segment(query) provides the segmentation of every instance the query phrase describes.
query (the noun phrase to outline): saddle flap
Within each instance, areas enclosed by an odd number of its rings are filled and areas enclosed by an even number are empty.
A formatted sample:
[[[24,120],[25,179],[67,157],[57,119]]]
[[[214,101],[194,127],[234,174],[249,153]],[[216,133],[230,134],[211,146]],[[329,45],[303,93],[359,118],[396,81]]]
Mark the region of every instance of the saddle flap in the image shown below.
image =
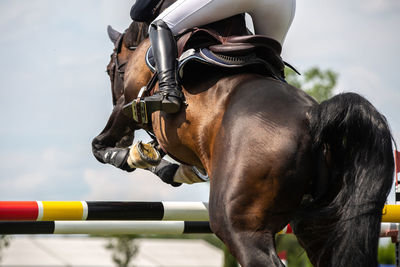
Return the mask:
[[[230,18],[199,28],[189,29],[184,31],[179,34],[177,42],[179,62],[178,67],[179,78],[183,78],[187,63],[194,62],[226,68],[246,68],[249,66],[257,66],[251,71],[264,75],[275,77],[279,79],[283,77],[284,64],[280,56],[281,46],[279,42],[265,36],[259,35],[249,35],[243,15],[237,15]],[[146,54],[146,63],[153,72],[156,71],[151,47]]]
[[[283,77],[284,64],[280,56],[282,48],[278,41],[262,35],[251,35],[247,30],[244,18],[241,14],[213,24],[207,25],[201,28],[196,28],[184,31],[179,36],[178,43],[178,55],[180,56],[186,51],[193,49],[198,51],[204,48],[208,49],[217,56],[228,57],[246,57],[250,55],[256,55],[259,59],[269,63],[268,69],[272,70],[273,76]]]

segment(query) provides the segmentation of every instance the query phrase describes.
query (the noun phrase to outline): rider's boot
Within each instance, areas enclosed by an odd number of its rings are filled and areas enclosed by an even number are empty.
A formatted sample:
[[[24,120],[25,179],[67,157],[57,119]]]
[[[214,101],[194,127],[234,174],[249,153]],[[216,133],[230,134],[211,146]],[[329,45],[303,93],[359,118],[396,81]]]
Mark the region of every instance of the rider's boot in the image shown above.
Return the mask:
[[[161,20],[159,20],[151,24],[149,35],[152,46],[159,84],[159,90],[153,96],[147,97],[143,100],[146,102],[147,109],[152,111],[161,110],[167,113],[175,113],[180,110],[183,100],[183,95],[178,84],[177,77],[177,51],[176,42],[172,33],[166,23]]]

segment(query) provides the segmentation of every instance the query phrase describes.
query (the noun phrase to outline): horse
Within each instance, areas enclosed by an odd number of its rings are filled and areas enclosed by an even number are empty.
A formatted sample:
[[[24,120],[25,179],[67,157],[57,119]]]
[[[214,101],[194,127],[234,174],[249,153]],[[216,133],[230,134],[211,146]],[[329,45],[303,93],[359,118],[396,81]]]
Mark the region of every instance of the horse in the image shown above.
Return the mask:
[[[210,179],[209,214],[211,229],[225,244],[243,267],[284,266],[277,255],[275,248],[275,234],[289,223],[314,266],[377,266],[377,251],[382,210],[391,187],[394,168],[391,132],[384,116],[366,99],[355,93],[339,94],[319,104],[303,91],[281,80],[249,71],[233,71],[193,65],[181,82],[186,104],[176,115],[157,111],[151,117],[152,132],[162,148],[179,161],[205,170]],[[128,171],[133,170],[124,164],[116,164],[109,156],[110,152],[126,151],[131,144],[136,130],[142,127],[123,113],[123,107],[138,97],[140,89],[148,84],[152,74],[145,61],[145,54],[150,46],[146,23],[133,22],[123,35],[109,28],[109,37],[116,45],[106,72],[110,75],[114,107],[104,130],[93,141],[93,153],[100,162],[113,164]]]

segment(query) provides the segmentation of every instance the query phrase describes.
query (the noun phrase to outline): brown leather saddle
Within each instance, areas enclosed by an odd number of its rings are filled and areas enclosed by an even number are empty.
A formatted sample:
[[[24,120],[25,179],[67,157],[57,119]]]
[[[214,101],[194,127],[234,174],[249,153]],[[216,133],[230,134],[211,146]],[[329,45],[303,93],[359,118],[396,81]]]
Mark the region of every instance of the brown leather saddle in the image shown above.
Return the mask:
[[[267,69],[265,75],[272,76],[278,78],[284,78],[283,72],[285,65],[280,55],[282,49],[280,43],[270,38],[260,35],[253,35],[246,27],[244,15],[240,14],[199,28],[195,28],[187,30],[178,35],[178,55],[182,57],[184,53],[192,49],[195,51],[200,51],[200,55],[207,60],[206,56],[214,56],[210,59],[220,59],[227,64],[218,66],[225,67],[233,67],[238,68],[248,66],[252,64],[263,65]]]

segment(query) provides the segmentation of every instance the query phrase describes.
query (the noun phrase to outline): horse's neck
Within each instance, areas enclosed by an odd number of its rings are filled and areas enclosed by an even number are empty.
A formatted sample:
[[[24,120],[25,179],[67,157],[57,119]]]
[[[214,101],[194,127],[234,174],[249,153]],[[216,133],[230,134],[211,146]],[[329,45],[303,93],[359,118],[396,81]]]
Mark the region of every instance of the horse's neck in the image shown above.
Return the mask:
[[[147,85],[148,81],[150,81],[152,74],[150,70],[147,66],[145,59],[146,52],[150,46],[150,42],[147,38],[138,46],[135,52],[131,54],[129,58],[129,62],[127,66],[125,77],[124,86],[125,101],[130,102],[137,97],[142,87]]]

